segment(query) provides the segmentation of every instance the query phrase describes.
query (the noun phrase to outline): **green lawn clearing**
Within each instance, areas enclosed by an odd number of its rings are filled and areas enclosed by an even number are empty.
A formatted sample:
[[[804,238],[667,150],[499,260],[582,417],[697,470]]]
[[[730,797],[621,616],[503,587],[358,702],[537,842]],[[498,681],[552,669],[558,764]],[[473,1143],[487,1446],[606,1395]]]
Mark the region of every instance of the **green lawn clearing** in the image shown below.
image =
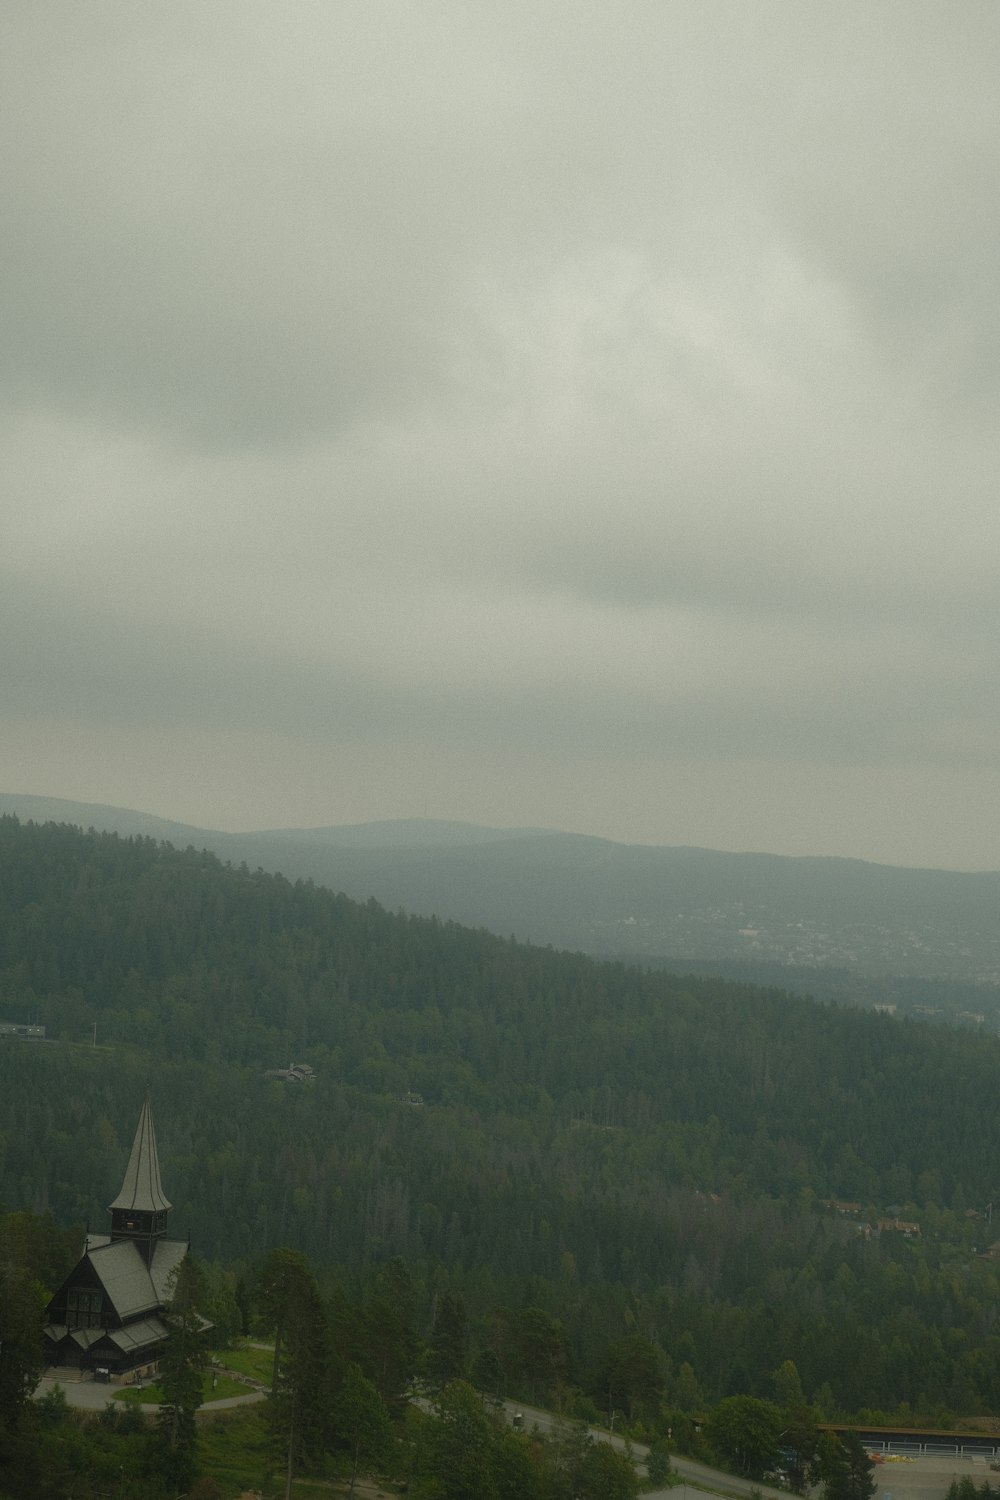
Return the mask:
[[[275,1463],[262,1404],[219,1413],[198,1424],[198,1462],[201,1472],[214,1478],[227,1493],[258,1489]]]
[[[249,1345],[241,1345],[211,1352],[210,1357],[218,1361],[219,1365],[246,1375],[270,1389],[273,1368],[273,1348],[261,1348]]]

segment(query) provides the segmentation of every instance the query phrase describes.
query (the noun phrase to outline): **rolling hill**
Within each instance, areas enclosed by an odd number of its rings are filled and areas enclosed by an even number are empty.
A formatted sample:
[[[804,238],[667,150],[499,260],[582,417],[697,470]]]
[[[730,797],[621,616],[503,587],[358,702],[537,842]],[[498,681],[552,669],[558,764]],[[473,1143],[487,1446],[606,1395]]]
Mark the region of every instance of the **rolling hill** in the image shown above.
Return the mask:
[[[312,829],[230,833],[168,822],[145,813],[54,799],[0,793],[0,811],[38,821],[51,820],[209,849],[224,860],[315,882],[360,900],[374,898],[386,907],[450,920],[543,945],[633,959],[668,959],[680,965],[717,963],[749,975],[777,965],[796,971],[788,985],[802,988],[801,975],[837,969],[866,976],[932,977],[963,988],[951,1007],[993,1013],[1000,981],[1000,872],[971,873],[899,868],[840,858],[803,858],[699,849],[626,845],[588,836],[533,829],[491,829],[463,823],[408,820]]]

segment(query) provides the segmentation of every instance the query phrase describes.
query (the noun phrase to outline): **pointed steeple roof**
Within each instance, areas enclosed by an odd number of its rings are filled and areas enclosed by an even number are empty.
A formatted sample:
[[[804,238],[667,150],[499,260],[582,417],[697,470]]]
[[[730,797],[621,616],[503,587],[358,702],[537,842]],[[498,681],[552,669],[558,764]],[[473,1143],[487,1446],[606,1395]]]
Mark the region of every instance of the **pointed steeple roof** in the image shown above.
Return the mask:
[[[147,1095],[143,1105],[121,1191],[110,1206],[111,1210],[119,1209],[152,1212],[169,1210],[171,1206],[162,1190],[156,1144],[150,1102]]]

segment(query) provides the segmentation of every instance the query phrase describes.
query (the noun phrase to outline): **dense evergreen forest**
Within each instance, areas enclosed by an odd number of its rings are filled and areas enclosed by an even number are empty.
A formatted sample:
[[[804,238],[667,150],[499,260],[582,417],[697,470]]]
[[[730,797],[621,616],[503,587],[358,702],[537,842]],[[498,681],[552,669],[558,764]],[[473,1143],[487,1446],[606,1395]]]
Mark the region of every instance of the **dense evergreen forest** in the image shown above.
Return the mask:
[[[596,956],[659,965],[664,959],[749,983],[815,993],[850,1004],[897,1004],[901,1011],[933,1009],[996,1033],[1000,1014],[1000,938],[996,929],[1000,873],[909,869],[839,858],[815,858],[622,844],[589,836],[533,829],[499,829],[419,818],[345,826],[230,833],[178,824],[128,809],[0,792],[0,812],[39,822],[51,821],[211,850],[224,861],[307,880],[364,901],[373,896],[384,905]]]
[[[508,1391],[544,1397],[558,1384],[606,1399],[609,1352],[636,1338],[656,1354],[660,1399],[688,1413],[732,1395],[774,1396],[775,1372],[793,1360],[807,1397],[829,1416],[878,1410],[943,1418],[1000,1408],[999,1264],[977,1257],[992,1235],[983,1211],[998,1189],[1000,1043],[715,980],[655,973],[530,947],[437,921],[394,914],[197,851],[0,818],[0,1020],[44,1024],[47,1040],[0,1039],[0,1200],[8,1210],[50,1211],[59,1224],[104,1228],[145,1088],[151,1091],[172,1222],[216,1275],[251,1276],[268,1250],[282,1245],[307,1255],[323,1286],[361,1292],[398,1259],[407,1266],[425,1333],[443,1294],[461,1295],[470,1319],[470,1356]],[[296,1084],[264,1076],[294,1060],[311,1066],[316,1081]],[[545,1333],[543,1360],[531,1340],[509,1334],[531,1313]],[[877,1228],[885,1220],[919,1222],[920,1234]],[[860,1208],[847,1215],[823,1200],[850,1200]]]

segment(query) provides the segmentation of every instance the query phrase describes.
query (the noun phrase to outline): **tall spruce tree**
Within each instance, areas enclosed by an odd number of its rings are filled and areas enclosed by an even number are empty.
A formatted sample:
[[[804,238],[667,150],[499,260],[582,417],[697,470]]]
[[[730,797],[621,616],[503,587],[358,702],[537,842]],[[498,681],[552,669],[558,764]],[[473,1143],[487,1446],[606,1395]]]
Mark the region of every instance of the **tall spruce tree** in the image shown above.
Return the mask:
[[[412,1281],[408,1268],[401,1258],[395,1257],[381,1270],[375,1295],[365,1308],[364,1329],[367,1361],[371,1375],[390,1413],[398,1414],[406,1405],[406,1391],[415,1373],[419,1346],[415,1324],[414,1297]]]
[[[42,1367],[42,1330],[46,1296],[29,1269],[9,1260],[0,1260],[0,1424],[12,1426],[26,1406],[37,1383]]]
[[[281,1456],[286,1478],[286,1494],[290,1494],[293,1477],[298,1468],[317,1466],[329,1440],[330,1382],[330,1358],[327,1317],[312,1270],[303,1256],[283,1249],[270,1254],[262,1280],[263,1294],[276,1336],[275,1364],[276,1373],[269,1402],[269,1420],[277,1451]]]
[[[351,1364],[347,1369],[335,1402],[334,1413],[337,1440],[347,1447],[352,1466],[349,1496],[353,1496],[358,1474],[362,1464],[382,1464],[392,1450],[393,1432],[386,1407],[373,1383],[366,1378],[357,1364]]]
[[[839,1437],[831,1435],[833,1441],[824,1441],[818,1454],[819,1474],[823,1482],[823,1500],[871,1500],[877,1489],[874,1465],[856,1432],[848,1432]]]
[[[464,1378],[468,1351],[469,1328],[464,1301],[460,1293],[444,1292],[436,1300],[428,1360],[428,1374],[433,1386],[440,1390],[452,1380]]]
[[[202,1277],[189,1253],[181,1262],[176,1273],[167,1321],[170,1330],[160,1358],[159,1381],[163,1396],[158,1416],[159,1434],[165,1453],[158,1461],[158,1467],[165,1468],[178,1488],[189,1487],[197,1473],[197,1441],[196,1414],[203,1401],[202,1373],[205,1361],[203,1324],[197,1309],[203,1295]]]

